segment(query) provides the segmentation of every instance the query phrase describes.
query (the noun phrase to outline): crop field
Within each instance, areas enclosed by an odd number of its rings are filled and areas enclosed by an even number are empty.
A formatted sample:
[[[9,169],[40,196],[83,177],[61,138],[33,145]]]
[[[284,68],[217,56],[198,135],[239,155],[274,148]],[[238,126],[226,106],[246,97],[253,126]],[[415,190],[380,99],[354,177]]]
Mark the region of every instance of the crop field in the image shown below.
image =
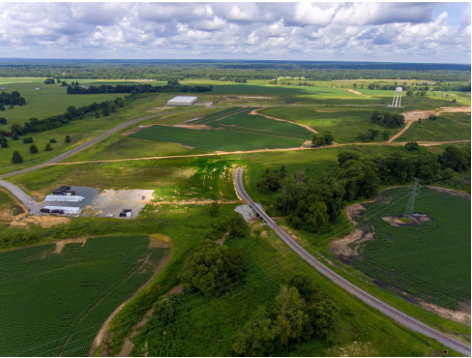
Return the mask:
[[[195,149],[209,152],[218,151],[230,152],[234,151],[264,149],[289,148],[300,147],[304,142],[304,140],[294,138],[244,132],[244,136],[240,132],[234,131],[213,129],[203,130],[199,130],[175,127],[159,126],[151,126],[131,135],[131,137],[158,141],[178,143]]]
[[[387,129],[369,121],[372,113],[376,108],[345,108],[339,107],[335,108],[331,107],[300,107],[296,108],[284,107],[273,107],[261,110],[260,113],[265,115],[288,120],[293,122],[302,124],[321,132],[328,131],[332,132],[337,143],[350,143],[359,141],[355,137],[361,133],[366,133],[369,128],[375,129],[381,131]],[[396,130],[390,129],[392,136]],[[383,140],[378,136],[378,141]]]
[[[366,241],[363,251],[360,257],[352,261],[352,265],[363,272],[380,280],[440,306],[455,310],[458,303],[470,301],[471,283],[470,253],[471,249],[470,232],[470,200],[422,187],[421,193],[415,204],[415,212],[428,215],[433,221],[425,223],[399,227],[395,227],[380,218],[377,214],[369,215],[369,208],[375,206],[375,202],[362,204],[367,209],[366,214],[373,226],[375,233],[375,240]],[[396,203],[395,209],[389,216],[403,214],[408,198]],[[388,190],[391,195],[405,188]],[[382,209],[377,206],[376,210]]]
[[[58,356],[86,356],[90,345],[101,325],[112,312],[152,276],[159,262],[167,253],[169,249],[159,248],[148,249],[149,241],[148,236],[130,236],[124,237],[89,238],[84,245],[80,243],[67,243],[60,253],[55,253],[55,244],[38,246],[6,252],[0,254],[0,279],[2,330],[0,337],[0,354],[4,356],[18,355],[23,356]]]
[[[443,113],[434,120],[422,119],[421,122],[416,122],[412,123],[409,129],[396,140],[398,141],[437,141],[469,139],[471,138],[471,118],[470,113]]]
[[[266,118],[262,116],[248,114],[256,108],[237,108],[233,107],[207,115],[197,120],[185,123],[189,125],[206,125],[198,130],[178,127],[158,126],[148,127],[130,135],[132,138],[148,139],[156,141],[178,143],[194,149],[210,152],[215,151],[224,151],[229,152],[243,150],[285,148],[298,147],[311,138],[312,133],[304,127],[291,123]]]

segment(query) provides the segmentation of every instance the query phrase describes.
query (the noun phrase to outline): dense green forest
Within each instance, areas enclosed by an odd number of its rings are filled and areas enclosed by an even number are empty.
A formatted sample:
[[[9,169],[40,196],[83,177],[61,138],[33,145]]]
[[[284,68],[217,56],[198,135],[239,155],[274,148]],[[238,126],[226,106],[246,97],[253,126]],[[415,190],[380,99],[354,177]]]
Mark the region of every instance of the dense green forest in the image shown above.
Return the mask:
[[[248,79],[256,80],[261,79],[272,79],[280,76],[303,77],[308,80],[376,79],[411,79],[437,81],[457,81],[470,82],[470,65],[454,64],[381,63],[365,62],[260,61],[208,60],[60,60],[0,59],[0,77],[24,76],[29,77],[51,77],[65,79],[149,79],[166,80],[170,77],[181,79],[195,79],[230,80],[236,82],[243,82]]]

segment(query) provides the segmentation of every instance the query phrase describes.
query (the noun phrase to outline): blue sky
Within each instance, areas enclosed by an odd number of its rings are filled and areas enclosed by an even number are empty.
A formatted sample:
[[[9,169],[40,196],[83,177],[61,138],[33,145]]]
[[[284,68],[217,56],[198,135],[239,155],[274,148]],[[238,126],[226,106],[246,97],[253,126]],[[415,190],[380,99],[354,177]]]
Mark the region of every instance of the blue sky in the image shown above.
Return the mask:
[[[162,3],[2,3],[0,5],[0,56],[29,58],[184,59],[242,59],[364,61],[457,63],[471,63],[470,3],[331,3]]]

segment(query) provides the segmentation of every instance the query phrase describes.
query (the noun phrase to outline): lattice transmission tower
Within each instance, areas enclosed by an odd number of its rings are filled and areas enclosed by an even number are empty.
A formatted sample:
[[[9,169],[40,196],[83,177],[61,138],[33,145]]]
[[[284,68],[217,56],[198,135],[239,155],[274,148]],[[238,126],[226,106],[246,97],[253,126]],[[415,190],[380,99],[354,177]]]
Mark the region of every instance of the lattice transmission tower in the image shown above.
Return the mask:
[[[411,182],[408,190],[410,191],[410,197],[407,206],[405,210],[404,215],[410,215],[414,213],[414,207],[416,198],[418,198],[421,192],[420,187],[421,189],[421,185],[419,185],[419,179],[413,177],[414,181],[415,182]]]

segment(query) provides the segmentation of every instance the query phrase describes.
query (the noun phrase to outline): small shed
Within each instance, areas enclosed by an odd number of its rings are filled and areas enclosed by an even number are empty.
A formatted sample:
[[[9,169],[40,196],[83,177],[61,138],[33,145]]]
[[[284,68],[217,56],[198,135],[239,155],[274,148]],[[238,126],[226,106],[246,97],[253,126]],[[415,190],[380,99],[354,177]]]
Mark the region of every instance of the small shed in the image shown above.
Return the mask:
[[[35,90],[40,90],[40,88],[38,87],[36,87]]]
[[[172,106],[179,106],[192,105],[196,103],[198,99],[198,97],[186,96],[176,96],[167,102],[167,105]]]
[[[3,90],[4,88],[5,87],[0,87],[0,90]]]

